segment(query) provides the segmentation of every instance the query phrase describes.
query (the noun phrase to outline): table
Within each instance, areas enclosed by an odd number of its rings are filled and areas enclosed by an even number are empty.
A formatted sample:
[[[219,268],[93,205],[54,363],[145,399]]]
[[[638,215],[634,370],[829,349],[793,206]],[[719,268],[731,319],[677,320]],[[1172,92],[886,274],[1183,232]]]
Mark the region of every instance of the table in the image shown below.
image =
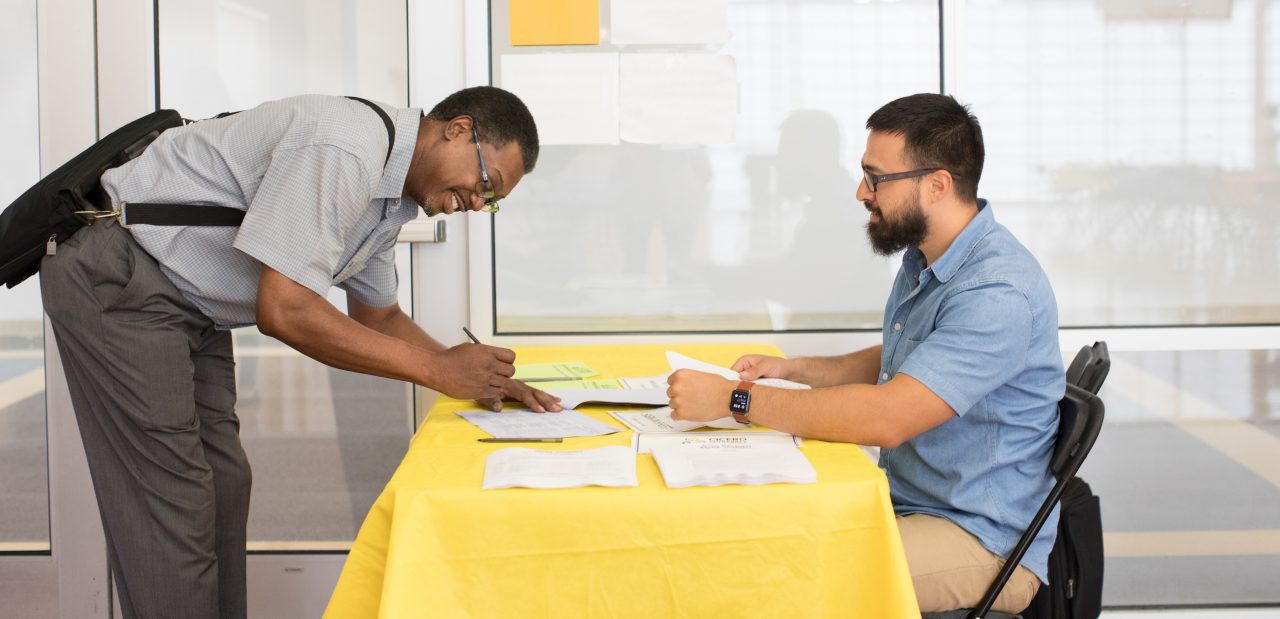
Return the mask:
[[[417,432],[404,459],[365,519],[325,613],[325,617],[770,617],[919,618],[918,611],[883,473],[854,445],[805,440],[803,450],[818,472],[818,483],[667,489],[651,454],[638,455],[638,488],[608,488],[480,490],[487,453],[512,446],[477,443],[486,434],[453,413],[476,407],[473,403],[441,398]],[[663,351],[670,349],[725,367],[747,352],[779,353],[768,345],[517,347],[518,363],[582,360],[607,377],[650,376],[667,370]],[[607,436],[566,439],[562,444],[518,446],[572,450],[630,444],[630,431]],[[579,409],[597,419],[622,427],[601,407]]]

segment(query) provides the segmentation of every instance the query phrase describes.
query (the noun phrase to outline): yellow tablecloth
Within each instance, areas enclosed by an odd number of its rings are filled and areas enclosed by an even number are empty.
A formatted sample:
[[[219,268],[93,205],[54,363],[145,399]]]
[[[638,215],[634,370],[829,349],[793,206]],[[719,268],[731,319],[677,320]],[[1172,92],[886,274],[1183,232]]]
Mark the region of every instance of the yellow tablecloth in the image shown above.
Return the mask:
[[[638,488],[518,489],[480,491],[487,453],[511,446],[571,450],[630,444],[629,430],[605,437],[571,438],[560,444],[494,445],[475,441],[486,434],[454,414],[475,404],[442,398],[419,429],[404,460],[368,514],[349,555],[325,616],[337,618],[358,617],[817,617],[868,618],[919,617],[884,475],[856,446],[807,440],[802,450],[818,472],[818,483],[667,489],[651,455],[638,455]],[[670,349],[725,367],[748,352],[778,353],[772,347],[759,345],[686,345],[682,346],[534,347],[517,349],[519,363],[581,360],[608,377],[651,376],[667,370],[663,351]],[[622,428],[602,407],[579,411]]]

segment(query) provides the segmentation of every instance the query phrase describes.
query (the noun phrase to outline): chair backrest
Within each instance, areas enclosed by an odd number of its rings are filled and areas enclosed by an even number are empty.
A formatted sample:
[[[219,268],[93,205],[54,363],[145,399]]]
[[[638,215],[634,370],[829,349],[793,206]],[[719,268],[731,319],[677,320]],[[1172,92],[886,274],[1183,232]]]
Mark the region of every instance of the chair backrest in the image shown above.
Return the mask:
[[[961,616],[972,618],[993,617],[1003,613],[992,613],[991,607],[1060,499],[1067,484],[1076,474],[1094,445],[1102,427],[1105,410],[1102,400],[1097,396],[1109,373],[1111,362],[1107,345],[1104,341],[1097,341],[1091,346],[1083,346],[1066,370],[1066,392],[1059,404],[1059,428],[1050,468],[1057,481],[1011,553],[1008,559],[977,607],[970,610],[949,611],[945,613],[923,613],[930,619],[948,619]]]
[[[1090,346],[1082,347],[1066,371],[1066,380],[1068,384],[1073,384],[1097,395],[1108,374],[1111,364],[1107,344],[1103,341],[1099,341]]]
[[[978,606],[970,613],[969,617],[986,617],[1001,591],[1021,561],[1032,542],[1039,533],[1052,510],[1060,499],[1067,484],[1075,475],[1094,445],[1102,427],[1105,411],[1104,403],[1097,395],[1069,381],[1064,397],[1059,403],[1059,434],[1051,469],[1057,481],[1015,546],[1009,557]],[[1106,366],[1110,367],[1108,356]],[[1105,380],[1105,370],[1101,376]]]

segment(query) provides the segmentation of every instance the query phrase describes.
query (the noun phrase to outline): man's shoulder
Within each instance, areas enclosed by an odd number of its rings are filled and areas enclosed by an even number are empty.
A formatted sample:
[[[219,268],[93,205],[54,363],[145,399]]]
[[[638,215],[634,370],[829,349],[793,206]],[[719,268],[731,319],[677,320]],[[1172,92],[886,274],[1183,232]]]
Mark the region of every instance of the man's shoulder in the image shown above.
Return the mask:
[[[970,258],[960,269],[957,283],[959,288],[966,288],[994,283],[1005,283],[1026,293],[1039,290],[1048,286],[1048,277],[1034,255],[1005,227],[997,223],[992,228],[975,246]]]

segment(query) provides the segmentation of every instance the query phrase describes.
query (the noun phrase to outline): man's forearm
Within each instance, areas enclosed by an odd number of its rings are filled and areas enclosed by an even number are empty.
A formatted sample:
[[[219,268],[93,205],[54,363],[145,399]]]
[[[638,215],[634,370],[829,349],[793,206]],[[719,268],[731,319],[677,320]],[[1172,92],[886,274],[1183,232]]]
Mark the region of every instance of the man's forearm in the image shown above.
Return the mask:
[[[790,379],[815,387],[829,387],[852,384],[875,384],[879,373],[881,346],[877,345],[872,347],[844,355],[831,357],[810,357],[796,359],[796,370],[790,375]]]
[[[385,334],[362,325],[339,311],[318,295],[311,299],[297,299],[281,312],[287,319],[259,319],[259,327],[266,334],[276,338],[314,359],[336,368],[427,385],[432,352],[439,349],[439,344],[422,334],[426,341],[421,344],[412,343],[394,335]],[[404,327],[393,327],[394,332]],[[428,348],[432,343],[436,348]]]
[[[403,311],[396,311],[378,325],[367,325],[384,335],[390,336],[415,346],[434,352],[442,351],[446,348],[428,334]]]

